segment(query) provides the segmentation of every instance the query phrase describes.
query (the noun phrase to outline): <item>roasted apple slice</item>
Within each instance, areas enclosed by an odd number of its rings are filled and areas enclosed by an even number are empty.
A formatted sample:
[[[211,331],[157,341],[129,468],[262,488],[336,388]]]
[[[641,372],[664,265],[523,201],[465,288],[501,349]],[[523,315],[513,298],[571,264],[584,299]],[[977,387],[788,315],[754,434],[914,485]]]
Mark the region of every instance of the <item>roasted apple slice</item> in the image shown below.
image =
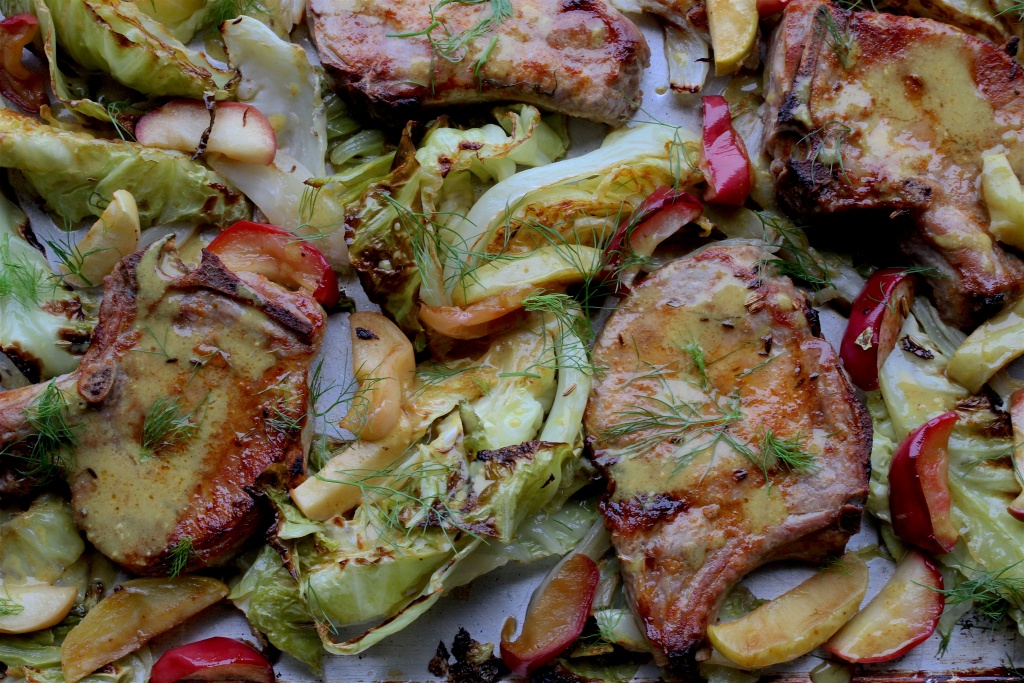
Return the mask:
[[[1012,456],[1015,474],[1019,483],[1024,488],[1024,389],[1018,389],[1011,397],[1009,410],[1012,422],[1014,450]],[[1008,507],[1009,513],[1017,519],[1024,522],[1024,490]]]
[[[849,321],[840,348],[840,355],[847,371],[855,385],[866,391],[879,389],[878,374],[882,365],[895,346],[900,330],[913,302],[914,290],[914,277],[902,269],[883,269],[872,274],[864,288],[854,301]]]
[[[517,675],[527,675],[557,656],[579,637],[588,618],[599,579],[599,571],[595,562],[584,554],[578,553],[566,560],[529,608],[520,635],[512,641],[516,626],[514,618],[509,617],[503,627],[500,648],[503,661]]]
[[[729,106],[724,97],[715,95],[702,97],[703,115],[703,164],[709,187],[704,197],[708,202],[736,206],[742,206],[749,195],[752,186],[751,171],[748,154],[742,139],[733,127]],[[730,8],[733,3],[716,2],[727,15],[736,12],[736,7],[748,4],[744,1]],[[744,14],[749,14],[756,32],[758,13],[752,2]],[[715,42],[718,73],[721,73],[717,43]],[[714,43],[714,23],[712,23],[712,34]],[[709,16],[713,12],[709,3]]]
[[[174,648],[164,653],[154,665],[150,677],[150,683],[175,683],[182,680],[195,681],[235,681],[253,683],[274,683],[275,677],[273,667],[263,655],[245,643],[225,637],[213,637]]]
[[[867,589],[868,571],[866,564],[856,555],[847,554],[835,565],[824,569],[796,587],[737,620],[708,627],[708,636],[717,651],[742,668],[756,669],[793,660],[809,652],[829,639],[856,613]]]
[[[934,418],[909,434],[897,448],[889,471],[890,511],[894,530],[901,539],[929,553],[938,554],[951,552],[960,534],[952,522],[948,474],[948,439],[958,419],[957,412],[951,411]]]
[[[67,616],[74,604],[78,594],[77,589],[73,587],[55,586],[45,583],[22,585],[15,585],[0,583],[0,598],[6,599],[7,609],[0,613],[0,634],[17,634],[33,632],[51,627],[59,623]]]
[[[934,562],[918,551],[909,550],[898,564],[895,572],[879,593],[834,636],[823,646],[826,650],[846,661],[857,663],[885,662],[899,657],[928,638],[934,632],[945,605],[942,575]]]
[[[320,251],[300,238],[276,226],[248,221],[239,221],[221,233],[207,246],[207,251],[216,254],[228,269],[236,273],[258,273],[270,280],[284,286],[306,289],[326,309],[338,302],[339,294],[337,279],[326,259]]]
[[[74,683],[97,669],[134,651],[152,638],[181,623],[228,595],[228,587],[220,581],[208,577],[188,576],[169,579],[134,579],[121,584],[112,594],[102,600],[68,633],[61,648],[61,659],[65,680],[69,683]]]
[[[200,152],[218,153],[235,160],[267,166],[273,162],[277,149],[276,134],[268,119],[253,106],[236,102],[217,102],[211,112],[202,101],[195,100],[174,100],[144,115],[136,124],[135,135],[139,143],[145,146],[191,153]],[[203,135],[209,128],[209,134],[203,148]]]

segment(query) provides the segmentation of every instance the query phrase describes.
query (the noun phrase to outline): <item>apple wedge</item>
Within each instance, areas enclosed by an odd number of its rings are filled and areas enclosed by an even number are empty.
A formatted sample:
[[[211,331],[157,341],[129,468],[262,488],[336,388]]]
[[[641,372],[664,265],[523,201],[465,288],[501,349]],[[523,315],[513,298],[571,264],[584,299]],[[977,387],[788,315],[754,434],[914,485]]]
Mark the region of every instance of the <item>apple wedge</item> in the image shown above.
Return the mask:
[[[229,590],[225,584],[212,578],[196,576],[184,576],[164,579],[154,578],[135,579],[124,582],[110,595],[99,602],[68,634],[61,647],[61,660],[65,682],[75,683],[95,670],[136,650],[152,638],[174,627],[227,596]]]
[[[74,587],[53,586],[46,583],[22,585],[13,585],[0,583],[0,621],[0,634],[17,634],[28,633],[48,628],[61,622],[68,614],[74,605],[78,592]]]
[[[1023,490],[1008,507],[1008,512],[1018,520],[1024,521],[1024,470],[1024,389],[1019,389],[1011,395],[1009,410],[1011,418],[1014,449],[1012,455],[1015,475]]]
[[[953,550],[960,534],[951,517],[951,500],[948,479],[948,439],[959,417],[955,411],[950,411],[932,419],[909,434],[898,446],[892,460],[889,473],[890,495],[889,499],[892,522],[895,533],[904,541],[933,554],[947,553]]]
[[[528,610],[519,638],[512,639],[516,626],[514,617],[508,617],[502,629],[500,650],[503,661],[515,673],[522,676],[529,674],[560,654],[579,637],[589,616],[600,575],[596,563],[585,554],[577,553],[565,561],[551,580],[542,590]]]
[[[245,643],[225,637],[213,637],[191,643],[169,650],[153,665],[149,683],[175,683],[179,681],[235,681],[247,683],[274,683],[275,677],[272,665],[262,654]]]
[[[864,391],[879,389],[878,375],[880,368],[896,345],[898,336],[914,298],[914,277],[902,269],[885,269],[874,272],[853,303],[850,317],[840,348],[840,355],[845,368],[854,384]]]
[[[742,668],[756,669],[793,660],[809,652],[828,640],[857,612],[868,586],[868,568],[857,555],[846,554],[837,564],[824,569],[794,588],[737,620],[708,627],[708,636],[717,651]]]
[[[135,136],[139,143],[145,146],[191,153],[218,153],[230,159],[267,166],[273,162],[277,148],[276,134],[268,119],[253,106],[236,102],[217,102],[210,111],[203,102],[196,100],[174,100],[146,114],[136,123]],[[203,147],[203,136],[209,128],[209,134]]]
[[[825,649],[845,661],[856,663],[868,663],[889,661],[904,654],[925,640],[934,632],[944,608],[943,578],[934,562],[918,551],[909,550],[898,564],[895,572],[879,593],[834,636],[824,645]]]

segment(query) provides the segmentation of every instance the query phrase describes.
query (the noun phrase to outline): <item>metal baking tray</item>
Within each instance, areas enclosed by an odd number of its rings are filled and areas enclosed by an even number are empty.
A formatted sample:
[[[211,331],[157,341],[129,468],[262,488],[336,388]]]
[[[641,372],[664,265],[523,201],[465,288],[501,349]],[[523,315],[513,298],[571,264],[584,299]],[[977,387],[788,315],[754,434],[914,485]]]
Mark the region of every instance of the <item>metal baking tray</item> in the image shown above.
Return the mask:
[[[323,681],[352,683],[391,682],[415,683],[441,681],[426,669],[441,640],[449,645],[461,627],[479,642],[497,643],[504,620],[511,615],[522,621],[531,593],[557,558],[528,565],[510,565],[486,575],[442,598],[429,612],[400,633],[391,636],[361,655],[345,657],[325,655]],[[966,618],[960,622],[945,653],[940,657],[938,633],[895,662],[854,668],[853,681],[862,683],[890,681],[933,683],[960,681],[983,683],[1024,680],[1008,668],[1014,662],[1024,663],[1024,642],[1008,624],[991,625]],[[669,89],[661,26],[652,18],[633,16],[650,44],[652,59],[643,81],[644,103],[635,120],[653,120],[700,130],[699,96],[674,93]],[[244,616],[226,602],[151,642],[155,656],[171,647],[215,635],[254,640]],[[756,571],[743,582],[758,597],[771,598],[781,594],[813,573],[813,567],[778,563]],[[332,314],[322,352],[326,374],[344,385],[352,370],[347,365],[349,339],[347,313]],[[597,148],[607,131],[605,126],[575,119],[570,123],[571,157]],[[823,660],[812,653],[794,662],[766,670],[762,681],[786,682],[809,681],[808,673]],[[310,683],[319,679],[302,664],[285,655],[275,664],[279,682]],[[870,560],[870,583],[865,602],[880,589],[894,569],[892,563],[882,559]],[[837,348],[846,322],[832,311],[822,311],[822,326],[825,336]],[[849,541],[851,550],[880,543],[872,520],[866,514],[861,532]],[[378,310],[366,297],[354,276],[342,281],[346,293],[355,299],[358,310]],[[660,680],[658,668],[648,664],[637,673],[636,683]],[[30,211],[34,226],[48,221],[39,211]],[[723,83],[712,80],[706,90],[719,93]]]

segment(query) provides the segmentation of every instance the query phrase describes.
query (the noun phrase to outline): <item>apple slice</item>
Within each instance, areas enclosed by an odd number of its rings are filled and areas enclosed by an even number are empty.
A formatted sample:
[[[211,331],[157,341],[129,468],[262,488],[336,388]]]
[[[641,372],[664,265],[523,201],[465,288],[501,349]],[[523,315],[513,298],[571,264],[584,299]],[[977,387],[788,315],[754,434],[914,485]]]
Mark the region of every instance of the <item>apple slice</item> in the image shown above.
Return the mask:
[[[849,321],[840,348],[840,354],[845,368],[856,386],[866,391],[878,389],[878,374],[882,365],[895,346],[902,325],[910,310],[914,294],[914,277],[899,269],[883,269],[872,274],[864,288],[854,301]]]
[[[901,539],[929,553],[940,554],[952,551],[960,535],[951,518],[951,503],[948,480],[948,439],[958,419],[956,411],[950,411],[934,418],[910,433],[896,449],[889,471],[890,511],[894,530]]]
[[[511,639],[516,627],[515,618],[509,617],[503,625],[500,650],[503,661],[516,675],[525,676],[556,657],[579,637],[589,616],[600,576],[596,563],[586,555],[578,552],[567,559],[528,610],[521,633],[515,641]]]
[[[253,106],[236,102],[216,102],[211,113],[203,102],[196,100],[174,100],[144,115],[136,124],[135,135],[139,143],[145,146],[191,153],[199,152],[218,153],[235,160],[267,166],[273,162],[277,148],[276,135],[268,119]],[[210,133],[203,148],[203,136],[208,128]]]
[[[48,628],[59,623],[67,616],[74,604],[78,594],[77,589],[73,587],[53,586],[45,583],[22,585],[13,585],[0,583],[0,598],[7,609],[0,611],[0,634],[19,634],[32,632]]]
[[[129,580],[117,587],[113,593],[102,600],[68,633],[61,647],[61,660],[65,682],[75,683],[95,670],[136,650],[152,638],[174,627],[227,596],[229,591],[225,584],[212,578],[196,576],[181,576],[174,578],[146,578]]]
[[[856,663],[884,662],[897,658],[925,640],[934,632],[945,605],[942,575],[934,562],[918,551],[909,550],[898,564],[895,572],[879,593],[834,636],[823,646],[826,650],[846,661]]]
[[[274,683],[275,677],[273,667],[263,655],[245,643],[225,637],[213,637],[171,649],[164,653],[154,665],[150,677],[150,683],[175,683],[182,680],[197,681],[239,681],[253,683]]]
[[[831,638],[857,611],[868,585],[868,568],[857,555],[846,554],[837,565],[824,569],[794,588],[737,620],[708,627],[708,636],[717,651],[742,668],[756,669],[793,660],[809,652]]]
[[[1019,389],[1011,395],[1009,410],[1012,424],[1014,450],[1012,456],[1015,474],[1019,483],[1024,488],[1024,479],[1022,475],[1024,471],[1024,389]],[[1009,513],[1017,519],[1024,522],[1024,489],[1008,508]]]

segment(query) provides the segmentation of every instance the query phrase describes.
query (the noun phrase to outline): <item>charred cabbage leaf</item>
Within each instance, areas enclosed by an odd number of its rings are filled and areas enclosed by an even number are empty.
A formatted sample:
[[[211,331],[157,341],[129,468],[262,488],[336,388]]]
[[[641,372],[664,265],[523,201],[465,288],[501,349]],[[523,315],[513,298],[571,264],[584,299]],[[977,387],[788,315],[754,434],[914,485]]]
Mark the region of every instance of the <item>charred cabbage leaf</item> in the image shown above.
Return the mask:
[[[20,171],[29,185],[41,196],[49,209],[73,224],[89,216],[99,217],[116,190],[127,190],[135,197],[142,228],[179,221],[225,226],[251,217],[251,208],[242,193],[229,187],[220,176],[178,152],[147,148],[135,143],[96,138],[86,133],[63,131],[9,110],[0,110],[0,165]]]
[[[0,320],[0,351],[17,361],[18,368],[31,380],[40,381],[75,370],[96,322],[95,308],[90,301],[83,302],[79,295],[64,288],[43,254],[26,239],[27,219],[18,207],[0,195]]]
[[[114,0],[43,0],[52,15],[58,46],[75,62],[86,69],[107,73],[123,85],[150,96],[174,96],[201,99],[206,95],[224,91],[236,76],[235,70],[214,65],[206,55],[186,46],[161,24],[141,12],[134,3]]]
[[[0,578],[4,581],[23,582],[30,580],[53,583],[82,556],[85,547],[74,521],[70,505],[56,495],[46,494],[35,500],[27,511],[12,516],[0,525]]]
[[[434,124],[417,148],[412,142],[412,128],[405,130],[391,174],[368,187],[358,202],[348,207],[345,222],[351,260],[359,272],[365,289],[422,348],[424,331],[418,319],[419,298],[432,305],[449,304],[442,270],[447,251],[459,248],[443,241],[471,209],[477,192],[488,184],[510,177],[520,166],[545,166],[564,154],[566,146],[559,132],[561,119],[545,120],[533,106],[521,105],[494,110],[499,123],[466,130],[449,128],[443,120]]]

